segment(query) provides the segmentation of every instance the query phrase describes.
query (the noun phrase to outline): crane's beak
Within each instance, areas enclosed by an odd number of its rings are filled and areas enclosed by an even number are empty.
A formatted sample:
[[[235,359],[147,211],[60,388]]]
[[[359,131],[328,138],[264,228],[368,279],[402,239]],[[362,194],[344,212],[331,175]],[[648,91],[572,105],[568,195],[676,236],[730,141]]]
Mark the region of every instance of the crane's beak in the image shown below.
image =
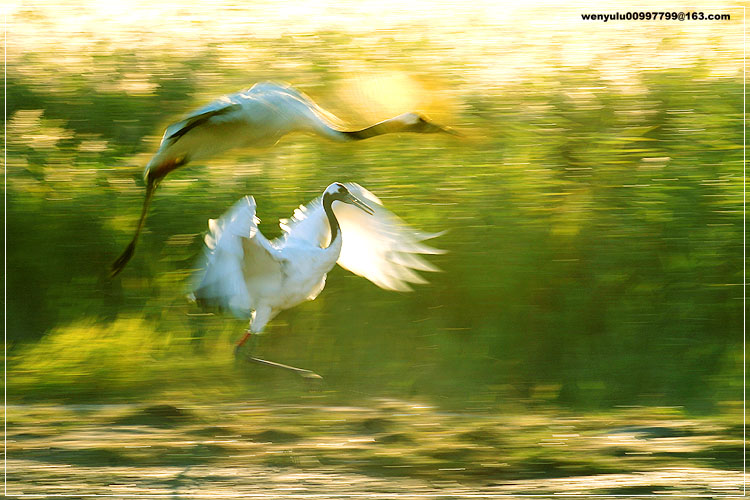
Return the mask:
[[[430,121],[425,120],[425,123],[423,127],[423,133],[443,133],[451,135],[458,137],[462,137],[465,135],[448,126],[442,125],[438,123]]]
[[[442,125],[424,118],[422,118],[422,121],[412,128],[410,131],[427,134],[446,134],[458,137],[463,137],[463,134],[448,126]]]
[[[359,208],[368,214],[373,216],[374,211],[366,204],[359,199],[349,193],[345,201]]]
[[[442,125],[436,124],[435,124],[439,129],[437,132],[443,133],[455,136],[456,137],[465,137],[464,134],[450,127]]]

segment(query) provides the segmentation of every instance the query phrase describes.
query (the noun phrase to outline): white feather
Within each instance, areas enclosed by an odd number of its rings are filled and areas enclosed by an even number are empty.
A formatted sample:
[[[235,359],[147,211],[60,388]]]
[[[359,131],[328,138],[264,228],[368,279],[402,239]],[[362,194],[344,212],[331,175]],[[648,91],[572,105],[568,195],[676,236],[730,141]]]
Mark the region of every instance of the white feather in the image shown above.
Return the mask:
[[[205,236],[206,251],[203,268],[195,282],[193,297],[205,304],[219,306],[242,318],[252,318],[251,331],[258,332],[279,312],[307,300],[312,300],[323,290],[327,274],[336,263],[386,289],[404,291],[410,290],[409,283],[426,283],[415,271],[437,271],[418,254],[443,253],[421,242],[437,235],[425,235],[413,230],[397,217],[383,207],[379,199],[358,184],[345,184],[349,193],[368,205],[374,212],[371,216],[360,208],[337,201],[333,202],[332,209],[340,227],[340,236],[331,241],[331,232],[321,197],[295,210],[292,219],[280,221],[285,234],[270,243],[259,231],[254,198],[248,196],[241,200],[221,218],[209,220],[209,234]],[[334,184],[328,187],[340,193],[340,185]]]
[[[259,220],[255,215],[256,207],[254,197],[248,196],[239,201],[219,220],[209,219],[209,232],[205,238],[206,249],[203,270],[196,280],[194,296],[210,305],[216,305],[230,310],[235,316],[249,318],[258,305],[258,291],[278,287],[282,271],[282,259],[257,227]]]
[[[335,201],[332,207],[340,225],[343,241],[341,253],[337,261],[340,266],[371,281],[381,288],[402,291],[412,290],[407,283],[425,283],[424,279],[413,271],[438,271],[418,254],[439,254],[444,252],[424,244],[424,240],[436,237],[444,233],[424,234],[411,228],[393,213],[384,208],[379,198],[369,191],[356,183],[344,183],[350,193],[366,203],[375,213],[371,215],[354,206]],[[287,241],[300,241],[315,242],[323,247],[329,243],[331,233],[320,197],[296,210],[291,220],[282,220],[280,225]]]

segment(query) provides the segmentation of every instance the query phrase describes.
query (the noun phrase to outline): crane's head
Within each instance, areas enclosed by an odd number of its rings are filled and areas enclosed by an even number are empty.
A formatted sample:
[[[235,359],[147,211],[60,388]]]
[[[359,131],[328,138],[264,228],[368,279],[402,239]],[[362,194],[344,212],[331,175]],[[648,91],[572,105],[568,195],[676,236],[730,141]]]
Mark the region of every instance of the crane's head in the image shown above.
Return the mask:
[[[449,127],[438,124],[432,121],[423,115],[413,112],[400,115],[396,119],[403,124],[402,131],[406,132],[423,133],[444,133],[456,136],[462,136],[462,134]]]
[[[334,201],[339,201],[353,205],[359,208],[368,214],[372,215],[374,212],[370,207],[358,198],[351,194],[347,188],[342,184],[337,182],[328,186],[325,191],[323,196],[324,200],[329,199],[331,203]]]

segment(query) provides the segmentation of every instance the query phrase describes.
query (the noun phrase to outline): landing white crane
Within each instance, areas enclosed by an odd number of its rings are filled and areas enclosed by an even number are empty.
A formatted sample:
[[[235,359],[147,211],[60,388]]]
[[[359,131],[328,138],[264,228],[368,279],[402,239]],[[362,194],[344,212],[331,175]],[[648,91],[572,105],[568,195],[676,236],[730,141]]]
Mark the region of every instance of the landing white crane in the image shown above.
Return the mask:
[[[282,136],[295,132],[305,132],[340,142],[356,141],[390,133],[402,132],[459,134],[450,128],[432,122],[418,113],[406,113],[359,130],[344,130],[339,119],[323,109],[301,92],[288,85],[268,82],[256,83],[251,89],[222,97],[188,115],[183,119],[167,127],[159,149],[145,168],[146,191],[142,212],[133,238],[125,250],[112,264],[111,276],[116,276],[132,258],[154,192],[160,181],[170,172],[192,161],[210,158],[231,149],[252,147],[259,148],[274,146]]]
[[[280,312],[317,297],[324,287],[327,273],[337,264],[387,290],[410,291],[409,283],[427,283],[416,271],[438,271],[419,254],[438,254],[444,251],[424,245],[423,241],[441,234],[423,234],[412,229],[384,207],[376,196],[357,184],[332,183],[321,196],[296,210],[291,220],[282,220],[280,225],[285,234],[271,242],[258,230],[255,201],[250,195],[242,199],[219,220],[209,220],[210,231],[205,238],[206,250],[205,261],[195,280],[193,297],[199,304],[228,310],[237,317],[250,319],[250,327],[237,345],[237,350],[251,337],[253,348],[258,334]],[[249,360],[296,371],[305,377],[318,377],[312,372],[247,356]]]

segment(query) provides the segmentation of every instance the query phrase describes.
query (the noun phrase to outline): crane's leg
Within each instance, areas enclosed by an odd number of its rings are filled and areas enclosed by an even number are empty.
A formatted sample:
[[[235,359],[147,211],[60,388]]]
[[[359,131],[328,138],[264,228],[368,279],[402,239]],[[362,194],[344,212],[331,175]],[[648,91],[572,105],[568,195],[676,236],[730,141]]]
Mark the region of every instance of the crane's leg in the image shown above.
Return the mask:
[[[312,371],[253,357],[252,354],[257,345],[259,333],[265,325],[270,319],[270,310],[266,311],[260,309],[255,311],[251,323],[251,327],[246,330],[243,336],[235,346],[235,356],[238,357],[242,356],[247,361],[290,371],[295,373],[308,380],[322,380],[322,377]],[[242,349],[247,343],[249,346],[243,356]]]
[[[235,346],[235,355],[238,355],[245,344],[249,344],[247,355],[252,354],[257,344],[258,335],[248,328],[245,332],[243,336],[237,343]]]
[[[113,278],[121,272],[134,255],[136,246],[147,216],[149,206],[155,190],[158,185],[158,181],[154,181],[149,178],[146,188],[146,193],[140,217],[133,237],[127,247],[117,259],[112,263],[110,271],[110,278]]]
[[[110,278],[113,278],[121,272],[134,255],[136,246],[147,216],[149,207],[154,193],[160,182],[163,177],[173,170],[188,163],[189,158],[185,156],[179,158],[170,160],[162,163],[156,167],[148,170],[146,182],[146,192],[140,217],[133,237],[127,247],[122,253],[113,263],[110,270]]]

